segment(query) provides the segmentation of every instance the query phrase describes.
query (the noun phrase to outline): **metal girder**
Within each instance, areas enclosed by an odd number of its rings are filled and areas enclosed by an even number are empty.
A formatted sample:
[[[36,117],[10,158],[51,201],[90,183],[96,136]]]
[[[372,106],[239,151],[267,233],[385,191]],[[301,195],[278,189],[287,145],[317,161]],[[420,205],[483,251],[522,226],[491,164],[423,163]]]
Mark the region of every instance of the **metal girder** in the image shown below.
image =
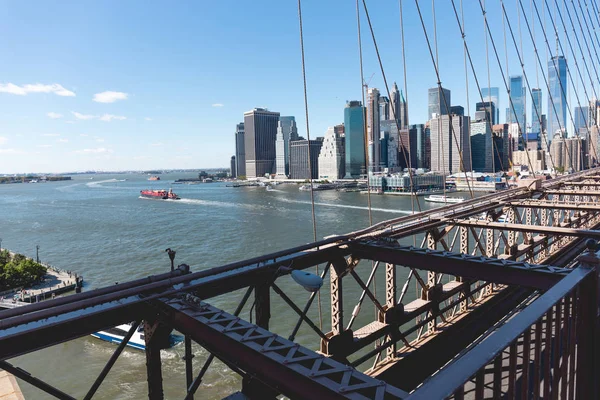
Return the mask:
[[[570,236],[583,238],[600,239],[600,230],[581,229],[573,228],[567,228],[551,226],[545,226],[521,224],[516,224],[493,222],[474,220],[453,220],[447,222],[454,225],[459,226],[490,228],[501,230],[511,230],[529,233],[536,233],[550,235]]]
[[[482,281],[521,286],[539,289],[548,289],[570,272],[570,269],[498,259],[428,249],[418,248],[411,246],[393,247],[375,242],[357,242],[352,245],[353,253],[362,258],[397,264],[412,268],[423,269]]]
[[[233,363],[249,375],[290,398],[355,399],[402,399],[409,394],[384,382],[371,378],[353,368],[333,360],[201,301],[193,296],[186,295],[179,298],[153,301],[162,321],[168,323],[181,332],[189,335],[202,346],[222,360]]]
[[[600,192],[599,190],[585,191],[581,190],[561,189],[547,189],[549,190],[544,190],[543,193],[551,195],[570,195],[591,196],[600,196]]]
[[[598,203],[567,202],[559,201],[558,202],[547,200],[523,200],[519,201],[511,201],[502,203],[507,206],[518,207],[523,207],[545,209],[560,209],[567,210],[590,211],[600,211],[600,204]]]

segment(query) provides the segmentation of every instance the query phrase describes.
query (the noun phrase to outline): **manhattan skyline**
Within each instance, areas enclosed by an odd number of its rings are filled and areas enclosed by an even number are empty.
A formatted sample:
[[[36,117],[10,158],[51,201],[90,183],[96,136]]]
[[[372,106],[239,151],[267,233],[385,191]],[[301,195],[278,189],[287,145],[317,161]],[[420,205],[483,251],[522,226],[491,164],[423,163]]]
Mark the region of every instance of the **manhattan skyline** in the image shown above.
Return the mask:
[[[0,42],[0,51],[6,55],[0,69],[0,173],[227,167],[235,144],[231,127],[240,122],[240,114],[259,106],[297,118],[298,134],[306,137],[296,4],[263,0],[256,7],[244,3],[199,5],[190,1],[169,7],[157,2],[107,2],[83,5],[73,1],[53,5],[52,12],[28,2],[5,2],[0,7],[7,19],[0,32],[7,40]],[[303,12],[311,140],[344,120],[343,110],[347,100],[361,100],[355,6],[340,0],[321,4],[303,3]],[[403,76],[398,3],[368,4],[389,85],[396,81],[409,104],[410,123],[426,123],[428,90],[437,82],[414,2],[403,2],[408,81],[406,91]],[[452,94],[452,105],[462,105],[472,115],[479,97],[469,70],[469,103],[467,108],[462,43],[455,20],[438,16],[452,13],[451,5],[438,2],[436,6],[441,82]],[[480,80],[487,82],[481,9],[465,6],[466,36]],[[363,12],[362,19],[365,81],[373,74],[369,84],[388,97]],[[500,105],[509,104],[499,70],[491,57],[490,86],[500,88]],[[488,5],[488,22],[497,40],[503,29],[498,6]],[[533,80],[536,65],[530,42],[524,37],[526,71]],[[509,45],[509,75],[521,74],[515,51]],[[430,36],[433,30],[431,7],[421,8]],[[515,7],[507,9],[518,20]],[[541,109],[547,110],[546,95]],[[537,46],[543,48],[541,34]]]

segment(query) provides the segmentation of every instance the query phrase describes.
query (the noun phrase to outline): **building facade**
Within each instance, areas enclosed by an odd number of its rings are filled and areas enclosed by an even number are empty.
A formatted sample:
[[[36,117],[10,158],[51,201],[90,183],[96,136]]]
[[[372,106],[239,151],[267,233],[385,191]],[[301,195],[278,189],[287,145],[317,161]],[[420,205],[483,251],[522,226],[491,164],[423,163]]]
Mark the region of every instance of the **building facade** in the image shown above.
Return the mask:
[[[486,87],[481,89],[481,95],[484,102],[490,101],[494,103],[496,113],[495,118],[496,125],[500,123],[499,110],[500,110],[499,95],[499,87]]]
[[[526,132],[526,116],[525,112],[526,108],[525,95],[525,89],[523,86],[523,77],[520,75],[510,77],[510,102],[508,122],[511,123],[518,123],[520,131],[524,135]]]
[[[366,166],[365,157],[365,110],[360,101],[351,101],[346,104],[344,111],[345,151],[345,179],[358,178],[365,173]]]
[[[396,171],[399,167],[399,137],[398,126],[395,120],[387,120],[381,122],[381,130],[383,138],[382,149],[382,154],[385,149],[385,160],[388,171]]]
[[[532,96],[531,119],[531,133],[536,134],[539,139],[540,137],[540,143],[539,148],[541,148],[542,120],[542,114],[543,116],[542,107],[542,93],[541,89],[537,88],[531,88]]]
[[[290,142],[290,179],[318,179],[319,174],[318,165],[319,154],[324,140],[298,140]]]
[[[581,171],[585,166],[585,161],[587,158],[585,141],[581,137],[565,138],[557,134],[551,144],[551,156],[556,168],[565,172],[574,172]]]
[[[589,109],[588,105],[583,107],[574,107],[574,134],[582,137],[587,139],[588,133],[588,129],[589,125],[588,121],[589,115]]]
[[[289,166],[290,160],[289,151],[289,142],[298,140],[298,135],[296,123],[294,116],[280,116],[277,129],[276,144],[276,174],[280,177],[285,177],[289,176]]]
[[[541,150],[528,150],[526,151],[517,151],[513,152],[513,159],[512,164],[515,166],[526,166],[530,171],[532,167],[534,172],[540,172],[546,170],[546,158],[545,151]]]
[[[380,140],[381,136],[380,121],[380,108],[379,104],[380,98],[380,94],[378,88],[368,88],[367,105],[367,130],[369,150],[369,169],[372,171],[379,171],[380,161]]]
[[[235,155],[231,157],[230,164],[230,177],[232,178],[236,178],[236,169],[237,171],[236,159]]]
[[[272,112],[262,108],[256,108],[251,111],[244,113],[245,145],[246,167],[246,176],[249,178],[263,177],[267,174],[271,174],[275,171],[276,149],[276,141],[277,129],[280,113],[276,112]]]
[[[236,177],[246,176],[246,170],[245,147],[245,142],[244,123],[242,122],[236,125],[235,139],[236,145],[236,150],[235,154],[236,160]]]
[[[436,87],[428,89],[428,119],[432,119],[436,116],[449,114],[450,109],[451,105],[451,91],[447,89],[443,88]]]
[[[470,139],[471,143],[472,170],[478,172],[495,172],[495,168],[494,161],[495,161],[493,144],[494,144],[492,135],[491,126],[489,122],[485,120],[480,120],[471,123]]]
[[[449,174],[467,171],[471,171],[470,143],[469,130],[470,120],[469,116],[442,115],[430,120],[431,165],[431,171],[445,174]]]
[[[344,140],[343,136],[337,132],[334,127],[330,127],[325,134],[321,149],[318,158],[318,178],[321,179],[335,180],[343,178],[345,175],[345,163]]]
[[[550,88],[550,92],[548,96],[548,137],[554,138],[557,131],[561,131],[561,136],[566,137],[566,113],[567,101],[566,97],[567,83],[567,64],[564,56],[555,56],[548,62],[548,79]]]
[[[409,122],[408,117],[408,104],[401,90],[399,91],[395,81],[391,92],[390,107],[390,119],[396,118],[398,125],[400,129],[404,129],[408,127]]]
[[[416,144],[415,161],[416,163],[414,167],[419,168],[425,169],[429,168],[427,161],[427,131],[424,124],[412,124],[414,125],[409,125],[410,137],[414,137]]]

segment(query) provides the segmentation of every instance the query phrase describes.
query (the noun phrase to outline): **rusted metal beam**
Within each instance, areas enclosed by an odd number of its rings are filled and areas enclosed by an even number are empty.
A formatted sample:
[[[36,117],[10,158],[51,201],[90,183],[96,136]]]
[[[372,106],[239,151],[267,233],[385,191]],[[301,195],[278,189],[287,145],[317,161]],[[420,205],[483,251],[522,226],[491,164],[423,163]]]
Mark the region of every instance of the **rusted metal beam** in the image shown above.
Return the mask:
[[[570,272],[569,269],[505,260],[460,254],[442,251],[418,248],[411,246],[393,247],[371,242],[357,243],[352,244],[353,253],[362,258],[397,264],[412,268],[421,269],[454,275],[476,280],[505,284],[522,286],[539,289],[548,289]]]
[[[190,301],[187,297],[154,302],[161,319],[179,331],[191,335],[193,339],[221,360],[232,362],[264,384],[291,398],[323,398],[329,399],[356,398],[359,393],[366,398],[377,399],[402,399],[409,394],[387,383],[369,377],[355,369],[314,352],[282,337],[200,301]]]
[[[449,220],[448,223],[458,226],[489,228],[500,230],[511,230],[529,233],[536,233],[550,235],[570,236],[583,238],[600,239],[600,230],[581,229],[573,228],[566,228],[554,226],[545,226],[521,224],[515,224],[495,222],[491,222],[476,220]]]
[[[550,189],[548,190],[544,190],[545,195],[546,194],[553,195],[569,195],[592,196],[600,196],[600,191],[598,190],[588,190],[584,191],[584,190],[561,189]]]

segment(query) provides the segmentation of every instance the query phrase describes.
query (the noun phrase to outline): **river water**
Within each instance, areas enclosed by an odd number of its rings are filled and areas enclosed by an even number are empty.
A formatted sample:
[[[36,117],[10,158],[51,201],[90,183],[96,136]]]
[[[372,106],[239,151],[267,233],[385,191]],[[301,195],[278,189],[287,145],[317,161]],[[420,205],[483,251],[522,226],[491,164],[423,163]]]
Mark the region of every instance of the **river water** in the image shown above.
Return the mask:
[[[185,263],[197,271],[303,244],[313,241],[310,193],[298,191],[298,185],[277,185],[273,191],[266,191],[264,187],[231,188],[222,183],[187,185],[172,185],[174,179],[194,177],[194,174],[164,174],[161,181],[148,181],[146,175],[134,174],[102,175],[77,175],[72,181],[45,183],[0,185],[0,237],[4,248],[35,257],[35,248],[38,244],[40,259],[59,268],[74,271],[84,275],[87,290],[168,271],[170,262],[164,250],[169,247],[177,251],[176,264]],[[91,337],[84,337],[14,359],[13,363],[77,398],[83,397],[116,347]],[[366,194],[330,191],[314,192],[318,239],[329,235],[342,234],[369,226]],[[100,399],[147,399],[145,356],[143,352],[128,349],[122,354],[95,396]],[[183,344],[162,352],[165,398],[183,398],[185,391]],[[240,388],[240,380],[222,364],[214,362],[198,392],[197,399],[220,399]],[[411,213],[410,197],[371,195],[373,221],[377,222]],[[287,337],[298,317],[273,292],[271,329]],[[178,201],[158,201],[139,198],[139,190],[147,188],[170,188],[182,198]],[[302,307],[308,295],[289,279],[283,278],[277,283]],[[232,311],[243,294],[239,292],[210,301],[216,306]],[[304,325],[296,339],[314,350],[318,344],[318,337]],[[347,285],[344,290],[349,316],[360,291],[357,285]],[[44,399],[52,397],[19,380],[26,399]],[[194,345],[194,368],[196,374],[206,357],[206,351]],[[372,306],[362,311],[356,327],[373,319]],[[329,327],[329,313],[326,305],[323,309],[324,329]],[[324,304],[329,304],[327,279],[323,289]],[[318,321],[318,307],[314,305],[309,316]],[[366,280],[369,268],[361,268],[359,273]],[[420,207],[427,209],[439,205],[422,202]],[[380,268],[377,278],[382,283],[384,268]],[[379,287],[378,297],[383,298],[383,287]],[[247,309],[241,315],[248,318]]]

